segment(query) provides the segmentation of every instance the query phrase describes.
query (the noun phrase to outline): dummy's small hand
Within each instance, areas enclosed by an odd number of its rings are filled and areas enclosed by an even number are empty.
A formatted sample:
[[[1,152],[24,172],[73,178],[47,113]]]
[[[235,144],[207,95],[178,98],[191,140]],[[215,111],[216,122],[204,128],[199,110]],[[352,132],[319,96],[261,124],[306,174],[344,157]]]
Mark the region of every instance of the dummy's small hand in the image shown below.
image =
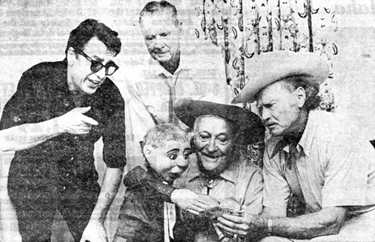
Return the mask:
[[[213,198],[209,196],[201,194],[198,194],[194,192],[187,189],[177,189],[171,194],[171,198],[172,202],[182,209],[186,210],[192,213],[197,215],[202,212],[208,209],[215,207],[219,205],[219,202]]]
[[[79,107],[81,108],[76,108],[57,118],[57,127],[59,131],[63,133],[78,134],[87,134],[90,132],[92,125],[98,125],[97,121],[85,115],[84,114],[89,111],[92,107]]]

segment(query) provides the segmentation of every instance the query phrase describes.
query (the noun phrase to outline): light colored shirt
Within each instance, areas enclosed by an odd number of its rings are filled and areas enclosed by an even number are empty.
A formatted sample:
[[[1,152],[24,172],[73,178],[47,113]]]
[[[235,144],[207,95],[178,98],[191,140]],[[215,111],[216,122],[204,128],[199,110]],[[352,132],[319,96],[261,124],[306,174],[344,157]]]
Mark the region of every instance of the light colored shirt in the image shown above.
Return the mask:
[[[236,155],[226,170],[217,177],[213,179],[207,179],[205,175],[200,172],[197,161],[196,155],[190,155],[189,160],[190,164],[188,168],[179,179],[175,181],[174,186],[191,190],[197,193],[200,193],[208,195],[219,201],[222,207],[230,208],[239,211],[244,211],[248,213],[256,215],[262,213],[262,201],[263,179],[261,169],[245,158],[241,155]]]
[[[129,70],[127,82],[122,91],[125,98],[125,105],[127,143],[128,169],[139,165],[143,165],[144,160],[140,149],[139,144],[148,130],[157,124],[170,122],[170,108],[171,96],[170,92],[172,87],[172,101],[174,105],[180,98],[189,98],[222,103],[228,103],[232,100],[233,96],[230,86],[226,82],[224,59],[217,47],[207,42],[181,42],[180,47],[180,63],[178,68],[173,75],[167,71],[156,61],[149,56],[145,60],[138,70]]]
[[[305,201],[307,212],[316,212],[326,207],[337,206],[349,206],[349,213],[358,214],[375,209],[375,151],[367,139],[360,138],[354,126],[343,117],[322,111],[311,111],[303,134],[295,149],[295,154],[291,154],[292,147],[288,145],[278,152],[272,157],[276,146],[282,138],[272,137],[267,142],[264,157],[264,197],[263,206],[281,209],[286,209],[289,195],[292,191]],[[288,156],[291,157],[291,169],[288,168]]]
[[[220,202],[220,207],[233,209],[235,211],[243,211],[250,214],[257,215],[262,212],[262,201],[263,179],[261,170],[249,160],[238,153],[231,162],[227,169],[217,177],[212,179],[200,172],[197,161],[196,155],[191,155],[189,158],[190,165],[180,178],[175,181],[174,186],[191,190],[197,193],[208,195]],[[214,225],[215,231],[208,228],[203,228],[203,232],[196,232],[196,240],[205,233],[203,241],[218,241],[218,237],[224,236],[220,230]]]

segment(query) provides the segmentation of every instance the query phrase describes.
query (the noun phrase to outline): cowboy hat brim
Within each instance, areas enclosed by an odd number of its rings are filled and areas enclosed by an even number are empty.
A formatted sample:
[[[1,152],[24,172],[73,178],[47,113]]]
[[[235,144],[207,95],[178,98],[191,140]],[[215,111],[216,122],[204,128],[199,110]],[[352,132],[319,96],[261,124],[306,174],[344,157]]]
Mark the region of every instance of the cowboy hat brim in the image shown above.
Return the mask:
[[[206,115],[210,115],[222,118],[225,120],[228,120],[236,124],[238,128],[237,134],[238,136],[237,142],[243,144],[250,144],[258,142],[264,139],[265,128],[260,118],[255,114],[249,110],[235,106],[204,101],[188,99],[181,99],[176,103],[174,108],[176,116],[184,123],[191,128],[193,128],[195,121],[199,116]]]

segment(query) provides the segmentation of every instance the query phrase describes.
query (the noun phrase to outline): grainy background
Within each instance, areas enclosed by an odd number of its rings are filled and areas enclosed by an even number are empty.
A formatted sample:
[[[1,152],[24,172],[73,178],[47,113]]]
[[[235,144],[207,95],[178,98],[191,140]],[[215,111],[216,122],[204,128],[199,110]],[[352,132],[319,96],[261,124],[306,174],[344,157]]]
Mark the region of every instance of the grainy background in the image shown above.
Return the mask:
[[[27,69],[40,62],[62,60],[70,31],[86,18],[93,18],[98,19],[120,33],[123,45],[122,51],[117,58],[122,68],[113,78],[121,89],[126,80],[125,76],[130,68],[137,68],[140,58],[147,54],[138,25],[138,13],[148,0],[69,0],[65,1],[57,0],[0,0],[0,113],[7,101],[14,92],[21,74]],[[353,122],[358,124],[368,139],[375,139],[375,109],[374,105],[375,83],[374,79],[375,73],[375,5],[374,0],[330,0],[323,4],[329,4],[336,15],[338,27],[330,38],[338,46],[338,53],[332,59],[334,71],[334,77],[330,81],[330,85],[335,95],[336,112],[348,114]],[[7,196],[6,185],[9,166],[13,153],[0,153],[0,241],[20,241],[17,229],[17,222]],[[176,5],[181,16],[186,36],[194,35],[197,14],[192,1],[184,0],[171,0],[170,2]],[[121,203],[122,187],[108,216],[106,225],[112,238],[116,224],[117,211]],[[64,227],[64,223],[57,218],[54,228],[53,241],[70,241],[71,237]],[[101,145],[99,141],[96,151],[96,157],[99,173],[103,173],[103,165],[100,154]]]

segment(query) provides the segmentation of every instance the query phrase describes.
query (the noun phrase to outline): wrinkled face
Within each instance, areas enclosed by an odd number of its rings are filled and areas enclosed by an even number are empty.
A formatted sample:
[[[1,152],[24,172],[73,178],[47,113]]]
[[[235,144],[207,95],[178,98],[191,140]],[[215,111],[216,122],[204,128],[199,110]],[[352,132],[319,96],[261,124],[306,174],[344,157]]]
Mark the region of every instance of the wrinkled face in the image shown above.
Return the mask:
[[[177,60],[179,51],[180,27],[176,24],[176,20],[169,11],[163,11],[157,14],[145,14],[142,18],[141,25],[141,29],[143,34],[147,49],[150,54],[152,58],[158,61],[163,64],[167,64]]]
[[[105,68],[103,68],[95,73],[91,69],[91,62],[85,57],[81,54],[75,53],[73,48],[69,48],[67,55],[68,65],[68,82],[70,91],[76,91],[82,94],[94,94],[100,85],[104,82],[106,77]],[[99,40],[95,36],[92,39],[88,41],[83,50],[84,53],[92,59],[102,62],[104,66],[115,57],[115,53],[108,51],[107,47]]]
[[[218,117],[210,116],[204,116],[195,121],[197,122],[194,130],[194,144],[196,145],[198,161],[203,169],[208,173],[212,175],[220,174],[225,170],[231,159],[233,155],[233,147],[235,143],[231,128],[227,122],[223,119]]]
[[[301,108],[305,100],[300,98],[298,94],[299,90],[292,92],[287,89],[283,83],[279,81],[270,85],[266,87],[258,94],[257,99],[257,106],[259,114],[268,130],[272,136],[280,136],[291,133],[297,129],[297,124],[300,118]]]
[[[190,153],[190,146],[189,142],[183,142],[171,140],[165,142],[165,146],[156,148],[149,145],[146,145],[143,150],[146,158],[150,166],[162,179],[170,184],[172,184],[174,180],[181,176],[188,166],[188,157]]]

